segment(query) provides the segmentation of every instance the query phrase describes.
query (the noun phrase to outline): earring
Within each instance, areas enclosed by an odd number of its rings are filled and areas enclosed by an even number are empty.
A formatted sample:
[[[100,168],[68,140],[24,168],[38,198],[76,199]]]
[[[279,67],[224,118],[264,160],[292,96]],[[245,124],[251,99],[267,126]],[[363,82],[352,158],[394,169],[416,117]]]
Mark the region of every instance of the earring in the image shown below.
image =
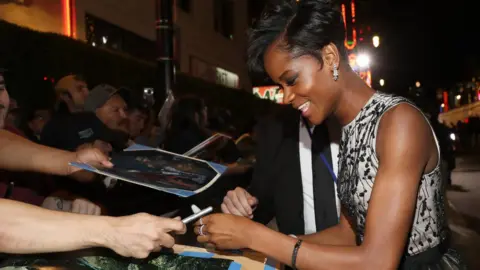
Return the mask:
[[[337,81],[339,77],[339,73],[337,64],[334,64],[333,67],[333,77],[334,81]]]

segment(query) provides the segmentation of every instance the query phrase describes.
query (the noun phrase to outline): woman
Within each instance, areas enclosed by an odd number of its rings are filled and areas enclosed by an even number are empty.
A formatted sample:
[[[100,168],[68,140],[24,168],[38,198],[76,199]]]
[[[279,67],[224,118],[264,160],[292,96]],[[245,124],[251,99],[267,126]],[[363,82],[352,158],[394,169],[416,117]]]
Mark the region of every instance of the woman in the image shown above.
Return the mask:
[[[444,210],[444,196],[439,167],[440,159],[437,142],[427,121],[420,111],[405,99],[376,92],[367,86],[350,68],[343,45],[344,39],[344,28],[340,13],[330,0],[287,1],[267,8],[250,35],[249,54],[249,66],[255,71],[265,72],[284,89],[284,102],[298,109],[313,124],[318,125],[328,117],[335,117],[343,125],[339,162],[338,189],[343,208],[339,224],[322,232],[312,235],[295,237],[283,235],[245,218],[231,215],[217,214],[205,217],[195,224],[199,242],[208,242],[225,249],[249,248],[263,253],[285,264],[302,269],[465,269],[455,251],[449,248],[446,241],[448,232]]]

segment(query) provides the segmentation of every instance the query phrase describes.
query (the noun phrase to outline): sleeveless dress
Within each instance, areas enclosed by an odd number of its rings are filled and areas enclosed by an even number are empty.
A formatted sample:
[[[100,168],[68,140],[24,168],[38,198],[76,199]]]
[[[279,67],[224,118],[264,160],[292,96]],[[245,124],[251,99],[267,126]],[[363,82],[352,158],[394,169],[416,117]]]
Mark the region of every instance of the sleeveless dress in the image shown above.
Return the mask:
[[[379,165],[375,148],[378,125],[385,112],[402,103],[406,103],[416,108],[411,102],[404,98],[386,94],[380,92],[376,92],[358,114],[353,121],[343,127],[339,155],[339,174],[338,178],[340,199],[348,214],[356,224],[356,236],[359,243],[363,241],[365,229],[366,217],[372,190]],[[444,207],[445,203],[444,192],[439,161],[434,170],[422,176],[418,193],[414,218],[408,240],[407,246],[399,269],[466,269],[457,252],[449,248],[447,242],[449,234]],[[439,146],[435,136],[438,152]]]

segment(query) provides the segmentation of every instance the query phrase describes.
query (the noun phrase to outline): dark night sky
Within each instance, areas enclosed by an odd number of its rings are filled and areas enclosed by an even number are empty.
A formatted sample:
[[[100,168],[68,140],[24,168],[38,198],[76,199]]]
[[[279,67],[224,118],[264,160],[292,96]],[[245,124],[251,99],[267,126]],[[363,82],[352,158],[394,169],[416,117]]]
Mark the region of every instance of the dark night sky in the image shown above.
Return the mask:
[[[373,31],[377,31],[381,37],[381,46],[374,56],[374,77],[375,81],[382,77],[391,90],[400,91],[414,85],[416,80],[420,80],[422,84],[428,87],[447,86],[458,80],[472,78],[475,70],[480,72],[480,53],[475,41],[480,39],[480,22],[476,22],[476,14],[479,10],[479,1],[475,0],[436,1],[418,0],[357,0],[357,20],[369,24]],[[263,5],[256,2],[256,6]],[[476,76],[480,76],[479,72]]]
[[[371,20],[372,28],[378,29],[383,40],[379,61],[378,72],[385,73],[386,80],[401,88],[414,84],[415,80],[422,81],[424,85],[433,87],[438,86],[446,86],[458,80],[471,78],[478,63],[479,53],[475,43],[477,28],[480,24],[475,22],[474,12],[477,7],[473,6],[474,1],[461,0],[440,2],[436,1],[407,0],[401,1],[375,0],[368,0],[365,6],[366,13],[365,20]]]

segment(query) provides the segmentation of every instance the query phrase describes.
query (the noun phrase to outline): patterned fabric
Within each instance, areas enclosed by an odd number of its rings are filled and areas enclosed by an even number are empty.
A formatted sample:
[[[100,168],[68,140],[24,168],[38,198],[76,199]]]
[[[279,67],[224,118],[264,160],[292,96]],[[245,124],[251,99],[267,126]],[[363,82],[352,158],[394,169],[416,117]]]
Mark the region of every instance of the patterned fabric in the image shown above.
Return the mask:
[[[343,128],[340,147],[339,168],[339,195],[343,205],[347,210],[349,215],[356,220],[356,232],[359,242],[362,242],[364,237],[366,217],[372,190],[379,165],[375,148],[378,125],[384,113],[390,109],[402,103],[412,104],[406,99],[377,92],[372,97],[359,113],[354,120]],[[444,195],[440,167],[438,163],[434,170],[422,176],[418,193],[414,219],[408,241],[407,251],[410,256],[418,254],[438,245],[446,239],[448,231],[444,209]]]

